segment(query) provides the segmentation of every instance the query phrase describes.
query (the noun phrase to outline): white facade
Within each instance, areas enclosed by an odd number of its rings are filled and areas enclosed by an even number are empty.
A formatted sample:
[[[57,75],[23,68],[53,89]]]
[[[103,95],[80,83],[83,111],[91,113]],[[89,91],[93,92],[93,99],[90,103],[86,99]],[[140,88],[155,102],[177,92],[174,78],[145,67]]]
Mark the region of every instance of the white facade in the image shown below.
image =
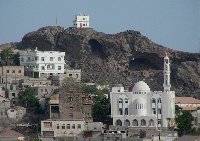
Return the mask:
[[[165,68],[164,75],[164,91],[151,91],[149,87],[145,82],[141,81],[137,82],[134,86],[132,90],[133,91],[128,92],[124,90],[124,87],[114,87],[112,88],[112,92],[110,93],[111,105],[111,117],[113,117],[113,125],[137,127],[168,127],[172,126],[172,123],[175,116],[175,93],[174,91],[170,91],[170,75],[169,58],[166,56],[164,60],[164,70]]]
[[[77,28],[89,28],[89,16],[88,15],[84,15],[80,14],[75,16],[75,20],[73,22],[73,26]]]
[[[37,48],[33,51],[20,51],[20,65],[25,67],[25,71],[26,71],[32,72],[34,78],[35,77],[39,77],[43,74],[48,74],[52,75],[55,74],[59,74],[64,73],[64,66],[65,62],[64,58],[65,56],[65,52],[51,51],[38,51]]]
[[[102,131],[103,123],[99,122],[90,122],[88,123],[83,120],[52,120],[51,119],[47,120],[41,121],[41,136],[44,137],[57,137],[72,136],[76,136],[80,134],[84,131],[88,131],[86,130],[93,131]]]

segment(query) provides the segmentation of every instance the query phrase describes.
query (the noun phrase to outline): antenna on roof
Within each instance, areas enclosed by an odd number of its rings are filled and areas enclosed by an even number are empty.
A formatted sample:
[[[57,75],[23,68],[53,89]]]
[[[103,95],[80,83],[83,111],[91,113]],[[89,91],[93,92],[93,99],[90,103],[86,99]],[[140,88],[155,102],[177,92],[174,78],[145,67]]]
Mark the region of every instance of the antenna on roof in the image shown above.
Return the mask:
[[[56,27],[57,25],[57,14],[56,16]]]

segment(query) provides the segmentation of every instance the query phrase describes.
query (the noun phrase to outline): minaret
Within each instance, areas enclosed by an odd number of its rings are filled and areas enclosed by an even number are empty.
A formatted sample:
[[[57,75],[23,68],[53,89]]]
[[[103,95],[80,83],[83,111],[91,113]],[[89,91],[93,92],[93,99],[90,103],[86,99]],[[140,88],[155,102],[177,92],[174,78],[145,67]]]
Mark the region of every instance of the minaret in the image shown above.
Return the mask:
[[[163,69],[164,81],[163,85],[164,89],[164,92],[169,92],[171,87],[170,80],[170,66],[169,57],[167,56],[167,52],[166,55],[164,58],[164,71]]]

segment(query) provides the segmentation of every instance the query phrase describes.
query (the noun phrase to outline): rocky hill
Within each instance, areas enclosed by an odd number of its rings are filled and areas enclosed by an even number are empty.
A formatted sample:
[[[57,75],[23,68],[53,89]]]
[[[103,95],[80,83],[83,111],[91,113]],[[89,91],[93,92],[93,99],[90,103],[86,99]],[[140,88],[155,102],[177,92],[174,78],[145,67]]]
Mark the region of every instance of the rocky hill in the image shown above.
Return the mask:
[[[146,37],[141,35],[140,32],[131,30],[111,35],[96,31],[92,29],[83,29],[69,28],[65,29],[61,27],[44,27],[36,31],[26,34],[20,43],[14,44],[20,49],[34,48],[37,46],[39,50],[57,50],[66,52],[66,59],[69,66],[74,69],[78,68],[82,69],[82,78],[84,82],[113,83],[121,83],[125,86],[131,86],[136,82],[140,80],[145,80],[152,90],[163,90],[162,86],[163,82],[163,76],[162,72],[163,66],[163,59],[166,51],[171,60],[171,76],[172,90],[175,90],[177,95],[200,95],[200,54],[182,52],[173,50],[154,43]]]

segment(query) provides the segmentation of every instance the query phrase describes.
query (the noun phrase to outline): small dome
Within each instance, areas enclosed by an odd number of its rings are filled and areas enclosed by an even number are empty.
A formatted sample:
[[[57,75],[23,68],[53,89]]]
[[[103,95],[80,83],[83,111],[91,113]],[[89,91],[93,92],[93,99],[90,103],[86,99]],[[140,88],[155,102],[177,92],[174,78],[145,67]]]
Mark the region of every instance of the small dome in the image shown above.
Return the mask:
[[[150,89],[148,85],[146,85],[148,84],[143,81],[138,81],[140,82],[137,82],[134,86],[132,90],[135,91],[150,91]]]

